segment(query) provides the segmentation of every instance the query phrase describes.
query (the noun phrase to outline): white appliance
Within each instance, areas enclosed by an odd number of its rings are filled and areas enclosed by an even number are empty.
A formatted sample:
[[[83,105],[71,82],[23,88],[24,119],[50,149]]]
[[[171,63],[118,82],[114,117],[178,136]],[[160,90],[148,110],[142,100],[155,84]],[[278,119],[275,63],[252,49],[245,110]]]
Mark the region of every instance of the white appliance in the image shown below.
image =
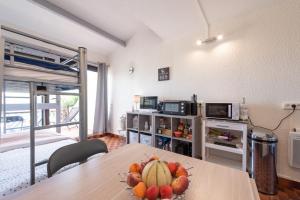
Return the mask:
[[[205,103],[205,114],[206,118],[226,119],[233,120],[239,120],[240,118],[240,103]]]
[[[291,132],[289,133],[289,137],[288,154],[289,164],[291,167],[300,168],[300,132]]]

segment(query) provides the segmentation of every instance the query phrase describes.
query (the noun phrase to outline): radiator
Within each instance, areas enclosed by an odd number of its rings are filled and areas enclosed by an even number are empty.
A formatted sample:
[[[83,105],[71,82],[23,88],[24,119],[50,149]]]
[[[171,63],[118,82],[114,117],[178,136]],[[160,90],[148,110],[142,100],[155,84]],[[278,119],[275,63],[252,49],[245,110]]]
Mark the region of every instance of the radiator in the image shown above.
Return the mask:
[[[291,167],[300,168],[300,132],[290,132],[289,137],[288,154],[289,164]]]

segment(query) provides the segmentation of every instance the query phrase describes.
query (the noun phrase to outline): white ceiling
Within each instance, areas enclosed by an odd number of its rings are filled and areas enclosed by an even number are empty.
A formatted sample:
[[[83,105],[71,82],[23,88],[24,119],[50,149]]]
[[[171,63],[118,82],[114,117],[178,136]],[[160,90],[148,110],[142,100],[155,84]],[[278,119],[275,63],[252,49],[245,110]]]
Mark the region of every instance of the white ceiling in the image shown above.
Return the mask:
[[[47,0],[50,2],[70,12],[80,18],[98,27],[123,40],[127,41],[137,32],[140,27],[146,27],[150,29],[164,40],[170,40],[193,34],[201,34],[206,28],[197,0],[84,0]],[[24,31],[40,35],[54,41],[73,46],[84,46],[91,50],[100,54],[107,55],[113,51],[119,45],[108,39],[49,10],[44,8],[29,0],[0,0],[0,23],[15,27]],[[200,0],[210,23],[213,24],[225,19],[233,18],[251,11],[258,7],[274,1],[273,0]]]
[[[110,53],[113,49],[117,47],[118,45],[91,31],[69,20],[55,14],[47,10],[42,8],[31,2],[26,0],[0,0],[0,23],[23,31],[29,33],[57,42],[74,47],[83,46],[94,52],[99,54],[99,58],[103,54]]]
[[[199,0],[203,6],[204,11],[205,10],[209,23],[213,24],[219,22],[223,20],[228,20],[232,18],[238,17],[254,10],[262,6],[265,6],[271,3],[275,2],[275,0]]]
[[[201,32],[203,25],[201,13],[196,0],[117,0],[89,0],[84,2],[89,2],[84,4],[81,0],[47,0],[50,2],[89,22],[124,40],[129,40],[140,26],[145,26],[149,28],[164,40],[173,39],[196,32]]]
[[[118,37],[123,40],[128,40],[134,33],[137,29],[140,24],[137,20],[135,20],[132,16],[127,14],[122,11],[122,7],[123,1],[109,0],[84,0],[86,1],[78,0],[47,0],[50,2],[70,12],[80,18],[85,20],[98,27]]]

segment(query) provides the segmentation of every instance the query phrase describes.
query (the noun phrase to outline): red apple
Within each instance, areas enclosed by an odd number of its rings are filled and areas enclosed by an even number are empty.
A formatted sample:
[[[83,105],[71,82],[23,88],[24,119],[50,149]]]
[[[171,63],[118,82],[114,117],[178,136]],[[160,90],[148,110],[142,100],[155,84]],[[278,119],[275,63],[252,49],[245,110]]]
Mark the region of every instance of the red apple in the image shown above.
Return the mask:
[[[173,195],[173,190],[171,186],[169,185],[164,185],[160,187],[160,195],[161,199],[171,199]]]
[[[145,195],[148,200],[156,200],[158,198],[159,194],[159,190],[158,186],[154,185],[150,186],[146,191],[146,194]]]
[[[142,174],[144,168],[147,164],[147,162],[141,162],[140,167],[140,174]]]
[[[170,171],[173,176],[175,175],[178,167],[178,164],[173,162],[169,162],[168,165],[168,167]]]
[[[135,186],[140,182],[142,181],[141,175],[138,173],[132,172],[134,173],[129,173],[127,177],[127,183],[130,187],[134,187]]]
[[[188,176],[188,172],[187,171],[183,166],[179,166],[176,172],[176,177],[185,176],[187,177]]]
[[[189,186],[189,182],[187,177],[185,176],[181,176],[177,178],[172,182],[171,186],[172,184],[173,193],[179,195],[183,194],[188,187]]]

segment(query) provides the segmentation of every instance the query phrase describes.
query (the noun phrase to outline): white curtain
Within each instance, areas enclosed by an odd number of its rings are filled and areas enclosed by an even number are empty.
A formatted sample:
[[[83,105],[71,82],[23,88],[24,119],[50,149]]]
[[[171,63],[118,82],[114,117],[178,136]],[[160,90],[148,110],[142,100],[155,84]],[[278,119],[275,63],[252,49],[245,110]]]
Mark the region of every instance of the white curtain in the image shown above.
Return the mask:
[[[98,72],[97,89],[96,99],[95,112],[94,121],[93,132],[96,133],[105,133],[107,132],[108,114],[107,85],[107,67],[108,67],[105,63],[101,63],[98,68]]]

